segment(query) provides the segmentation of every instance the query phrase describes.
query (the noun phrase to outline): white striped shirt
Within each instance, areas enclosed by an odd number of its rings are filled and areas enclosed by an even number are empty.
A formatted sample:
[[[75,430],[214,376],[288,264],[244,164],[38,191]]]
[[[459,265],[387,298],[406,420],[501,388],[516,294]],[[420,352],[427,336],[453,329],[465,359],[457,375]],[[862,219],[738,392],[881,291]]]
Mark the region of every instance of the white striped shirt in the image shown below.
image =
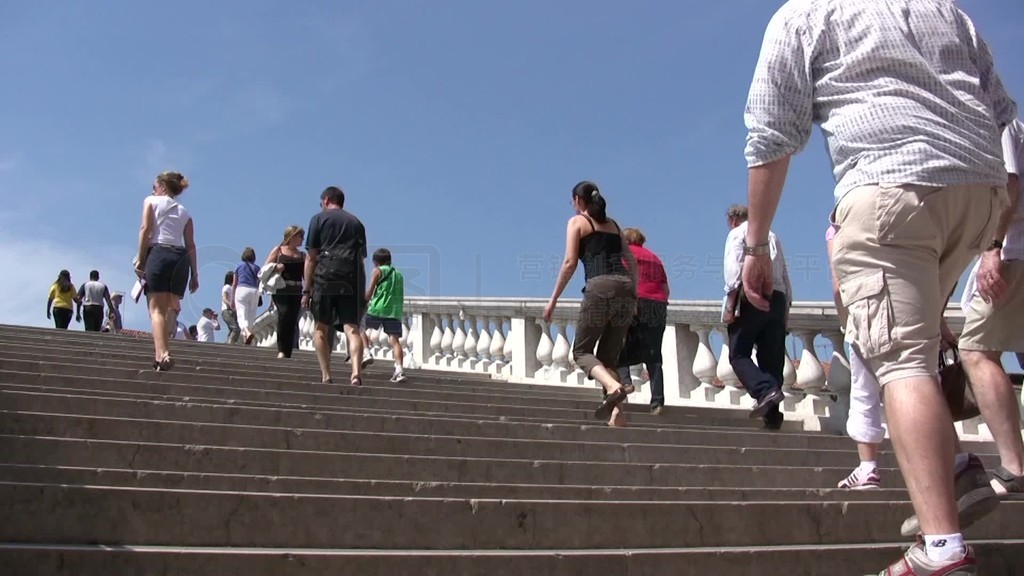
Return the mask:
[[[744,112],[748,133],[745,153],[748,166],[759,166],[797,152],[806,145],[815,122],[821,126],[833,164],[836,202],[856,186],[881,183],[944,186],[968,184],[1005,185],[1006,175],[1000,152],[1000,130],[1016,116],[1016,104],[1008,97],[994,67],[988,47],[976,31],[971,20],[948,0],[791,0],[780,8],[768,25]]]
[[[1002,141],[1005,169],[1008,174],[1014,174],[1022,178],[1021,170],[1024,166],[1024,124],[1017,118],[1004,129]],[[1001,256],[1003,260],[1024,260],[1024,203],[1023,198],[1018,197],[1018,201],[1013,219],[1007,231]],[[1024,195],[1024,186],[1018,192]]]

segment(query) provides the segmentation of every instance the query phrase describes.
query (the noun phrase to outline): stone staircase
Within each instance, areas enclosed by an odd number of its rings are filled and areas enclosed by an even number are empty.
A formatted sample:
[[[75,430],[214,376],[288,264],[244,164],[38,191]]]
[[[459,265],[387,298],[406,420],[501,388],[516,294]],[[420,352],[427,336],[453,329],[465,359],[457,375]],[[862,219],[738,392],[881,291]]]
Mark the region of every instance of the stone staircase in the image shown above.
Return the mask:
[[[611,429],[592,419],[597,390],[508,384],[449,373],[411,372],[407,383],[388,383],[389,366],[373,366],[363,388],[320,385],[314,357],[305,351],[290,360],[276,360],[271,350],[175,341],[176,370],[162,374],[150,371],[151,343],[129,337],[0,326],[0,490],[4,504],[0,533],[0,573],[19,575],[448,575],[840,575],[876,573],[907,546],[898,528],[911,509],[891,452],[882,455],[886,491],[842,492],[831,489],[857,462],[849,439],[785,429],[775,433],[763,431],[741,411],[671,407],[660,417],[649,416],[643,406],[630,406],[631,429]],[[978,546],[984,576],[1010,575],[1024,565],[1024,502],[1009,502],[965,534]],[[996,462],[992,445],[971,445],[989,465]]]

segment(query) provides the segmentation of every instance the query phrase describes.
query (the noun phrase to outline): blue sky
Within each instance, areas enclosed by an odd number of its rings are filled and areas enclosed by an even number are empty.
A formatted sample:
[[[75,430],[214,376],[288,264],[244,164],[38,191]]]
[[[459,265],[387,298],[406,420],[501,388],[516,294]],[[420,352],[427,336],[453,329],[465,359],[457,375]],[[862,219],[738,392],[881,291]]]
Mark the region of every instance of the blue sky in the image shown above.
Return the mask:
[[[391,246],[412,295],[549,296],[562,253],[571,186],[581,179],[594,179],[608,197],[610,214],[622,224],[640,227],[667,264],[675,299],[719,298],[725,207],[746,199],[743,106],[765,24],[780,3],[757,0],[693,3],[646,0],[628,3],[524,0],[503,3],[470,1],[254,2],[130,2],[4,3],[0,20],[0,72],[6,84],[0,115],[0,263],[20,272],[3,283],[0,321],[49,326],[44,315],[46,291],[60,268],[69,268],[78,283],[97,267],[114,289],[129,290],[141,204],[156,173],[166,169],[183,171],[193,183],[181,200],[194,213],[200,254],[202,290],[185,303],[185,319],[191,321],[204,306],[217,307],[223,275],[245,246],[254,246],[261,262],[288,224],[307,225],[325,185],[338,185],[348,193],[348,208],[365,221],[371,246]],[[794,164],[775,227],[788,253],[798,301],[831,299],[822,238],[834,180],[818,133]],[[1024,103],[1024,70],[1018,60],[1024,15],[1017,0],[960,1],[989,42],[1008,90]],[[142,305],[126,304],[126,324],[144,329],[148,323]],[[578,296],[581,280],[576,278],[566,295]]]

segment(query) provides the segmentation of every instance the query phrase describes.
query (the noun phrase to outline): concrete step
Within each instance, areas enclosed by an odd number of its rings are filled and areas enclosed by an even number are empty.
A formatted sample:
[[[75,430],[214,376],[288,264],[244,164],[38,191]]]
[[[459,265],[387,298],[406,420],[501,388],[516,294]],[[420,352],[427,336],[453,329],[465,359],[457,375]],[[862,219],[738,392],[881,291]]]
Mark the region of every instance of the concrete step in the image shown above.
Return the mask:
[[[406,400],[435,400],[442,395],[447,404],[473,404],[572,410],[593,412],[600,402],[600,394],[595,388],[589,398],[567,397],[534,392],[517,393],[496,382],[479,385],[448,386],[424,381],[419,374],[410,373],[408,381],[400,383],[387,382],[392,372],[369,372],[362,388],[347,386],[347,380],[339,381],[336,386],[328,386],[321,389],[335,391],[342,394]],[[319,378],[303,381],[294,379],[255,377],[250,373],[234,370],[228,375],[209,374],[205,369],[196,371],[178,370],[162,373],[126,367],[124,363],[106,360],[88,363],[80,359],[78,364],[2,359],[0,363],[0,376],[7,374],[23,375],[21,380],[12,383],[24,383],[25,375],[62,376],[90,376],[116,380],[141,380],[220,387],[225,386],[292,393],[308,394],[313,386],[320,386]],[[671,407],[660,417],[649,416],[647,405],[637,405],[629,408],[638,414],[633,418],[645,422],[677,423],[676,416],[705,417],[721,420],[729,419],[748,420],[748,411],[741,410],[689,407]]]
[[[144,545],[394,549],[564,549],[689,547],[838,544],[889,540],[897,536],[900,525],[912,509],[907,502],[631,502],[397,498],[253,493],[9,483],[0,483],[0,496],[6,521],[0,524],[0,541],[12,542]],[[1004,502],[997,511],[967,530],[968,536],[978,539],[1024,539],[1024,524],[1019,521],[1024,502]],[[763,523],[786,517],[783,529],[766,531]]]
[[[207,402],[230,401],[237,405],[272,407],[315,408],[326,410],[340,409],[368,413],[390,413],[433,414],[441,416],[480,419],[499,419],[537,423],[580,422],[600,423],[593,416],[594,403],[591,408],[550,408],[539,402],[532,405],[483,404],[449,401],[445,395],[435,395],[433,399],[415,400],[398,397],[377,397],[372,389],[376,383],[368,380],[363,387],[310,383],[308,392],[282,392],[247,388],[242,380],[219,384],[211,383],[201,385],[154,382],[159,373],[140,375],[138,380],[118,380],[100,376],[40,375],[27,372],[0,372],[0,386],[30,386],[41,390],[72,390],[113,392],[127,396],[147,382],[155,384],[148,388],[153,394],[176,395]],[[685,429],[690,428],[733,428],[760,429],[763,425],[760,421],[749,419],[706,417],[683,414],[657,416],[638,414],[631,418],[631,426]]]
[[[261,360],[257,358],[222,359],[214,355],[176,358],[175,370],[162,375],[168,376],[178,373],[190,374],[196,372],[221,377],[241,376],[298,385],[307,382],[319,382],[320,376],[315,357]],[[530,384],[516,384],[479,374],[411,369],[406,373],[416,375],[418,383],[446,387],[455,392],[467,387],[469,391],[524,395],[546,394],[556,398],[592,401],[600,393],[596,384],[585,386]],[[21,344],[6,345],[0,342],[0,364],[1,370],[6,362],[24,362],[35,363],[26,370],[35,371],[41,365],[59,364],[86,365],[93,367],[125,368],[134,372],[152,371],[149,361],[139,361],[137,356],[118,351],[104,350],[100,348],[63,349],[59,357],[54,358],[44,350]],[[366,370],[385,378],[391,375],[393,368],[390,363],[378,360]],[[340,364],[339,376],[348,376],[348,364]]]
[[[338,451],[320,452],[216,446],[213,437],[204,443],[192,445],[164,444],[133,441],[92,440],[2,435],[0,439],[0,452],[8,464],[232,474],[309,477],[313,478],[380,479],[421,482],[493,483],[501,484],[661,487],[727,487],[742,488],[756,485],[762,488],[832,488],[851,471],[851,466],[836,467],[794,468],[786,466],[641,464],[506,459],[501,457],[471,459],[423,455],[358,454]],[[902,487],[898,472],[882,470],[890,487]]]
[[[178,576],[307,576],[311,574],[329,574],[333,576],[441,576],[464,575],[513,576],[586,576],[599,574],[641,576],[669,575],[678,576],[822,576],[876,574],[905,552],[903,543],[879,543],[862,545],[741,547],[587,550],[548,550],[520,551],[460,550],[450,551],[269,548],[121,546],[0,543],[0,563],[16,574],[31,574],[35,576],[102,576],[136,574],[171,574]],[[1024,561],[1024,541],[1019,540],[973,541],[984,576],[1017,576]]]
[[[800,468],[852,466],[856,461],[850,450],[839,451],[684,445],[628,444],[443,436],[389,434],[215,423],[223,418],[198,419],[190,404],[152,404],[153,410],[138,410],[141,403],[99,398],[61,396],[55,404],[83,405],[90,401],[110,416],[84,416],[80,414],[59,413],[50,408],[43,412],[0,412],[0,434],[106,440],[132,440],[151,443],[193,445],[215,443],[220,446],[281,450],[332,451],[342,447],[349,453],[393,455],[425,455],[458,458],[489,458],[499,454],[504,459],[614,463],[776,466]],[[882,454],[878,464],[884,467],[897,467],[896,458]],[[998,464],[998,456],[986,456],[988,466]],[[25,400],[46,400],[46,396],[31,396]],[[17,406],[20,402],[9,402],[5,393],[3,403]],[[44,406],[46,402],[25,402]]]
[[[511,440],[546,440],[570,442],[600,442],[637,444],[718,446],[729,447],[741,445],[749,449],[768,448],[852,451],[852,442],[847,438],[798,433],[772,432],[726,428],[717,429],[693,428],[640,428],[612,429],[601,423],[582,424],[577,421],[539,424],[529,421],[516,421],[505,418],[484,420],[470,416],[434,415],[411,412],[381,412],[355,411],[343,407],[242,403],[228,399],[213,399],[184,394],[154,394],[96,391],[86,389],[0,384],[0,405],[11,411],[42,413],[79,414],[85,416],[117,415],[122,417],[166,419],[244,425],[308,429],[344,430],[362,432],[461,437],[500,438]]]
[[[707,502],[850,501],[907,501],[907,492],[901,489],[885,489],[866,491],[853,491],[833,489],[768,489],[752,487],[736,488],[699,488],[568,485],[533,485],[343,479],[196,473],[170,471],[60,467],[25,465],[0,465],[0,482],[63,484],[69,485],[240,492],[289,493],[410,498],[439,498],[631,501],[668,502],[695,501]]]

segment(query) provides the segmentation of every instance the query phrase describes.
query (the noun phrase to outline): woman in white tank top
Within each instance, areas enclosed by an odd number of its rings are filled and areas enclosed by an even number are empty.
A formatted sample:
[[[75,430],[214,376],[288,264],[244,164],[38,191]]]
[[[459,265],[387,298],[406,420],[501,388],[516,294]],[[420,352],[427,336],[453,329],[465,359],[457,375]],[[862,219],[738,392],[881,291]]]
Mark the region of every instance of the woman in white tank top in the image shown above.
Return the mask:
[[[153,366],[157,371],[167,371],[173,366],[168,342],[177,324],[177,313],[187,285],[192,294],[199,288],[197,259],[192,218],[187,209],[177,201],[177,197],[188,187],[188,179],[177,172],[164,172],[157,176],[150,195],[144,201],[135,273],[144,281],[151,320],[155,352]]]

